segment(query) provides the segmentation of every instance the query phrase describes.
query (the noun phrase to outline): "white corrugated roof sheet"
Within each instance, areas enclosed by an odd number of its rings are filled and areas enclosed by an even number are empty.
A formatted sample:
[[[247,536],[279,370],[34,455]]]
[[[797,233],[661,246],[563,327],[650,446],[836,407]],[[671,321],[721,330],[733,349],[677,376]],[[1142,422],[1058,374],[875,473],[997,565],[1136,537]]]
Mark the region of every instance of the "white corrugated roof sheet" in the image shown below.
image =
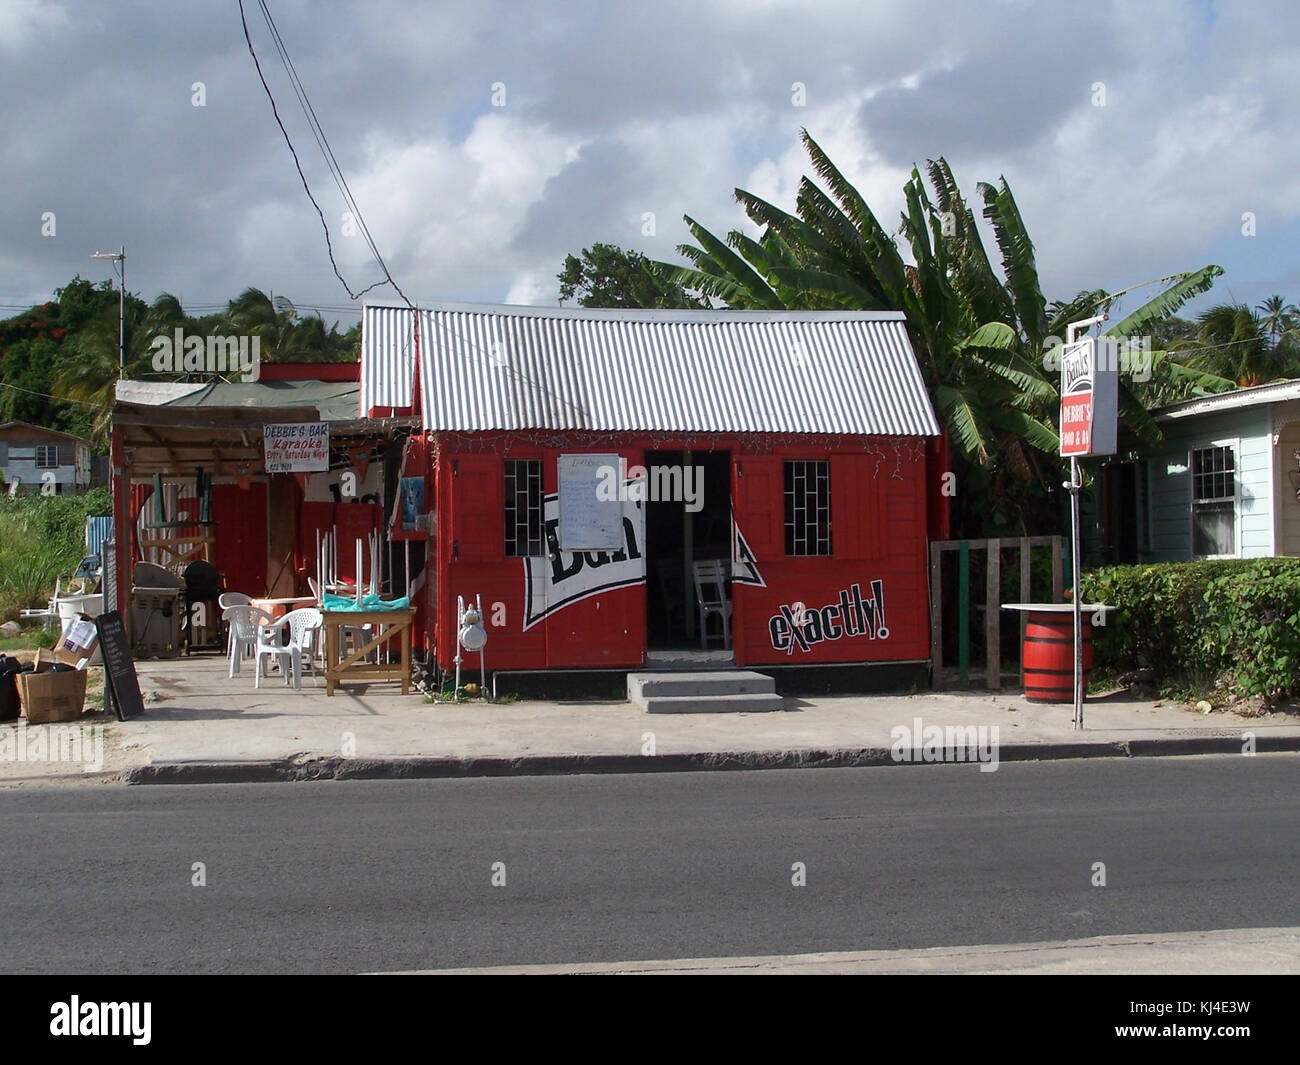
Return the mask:
[[[809,312],[578,310],[468,304],[437,304],[419,313],[418,342],[424,426],[433,431],[540,429],[610,431],[842,433],[868,435],[936,435],[940,432],[900,312]],[[401,396],[402,381],[384,380],[390,373],[409,382],[410,370],[402,355],[413,313],[404,308],[367,305],[364,318],[362,383],[373,380],[371,396]],[[371,405],[403,405],[384,398]]]
[[[372,409],[378,407],[409,407],[413,405],[413,386],[415,361],[413,315],[407,307],[367,305],[364,310],[364,325],[362,333],[359,411],[363,417]]]

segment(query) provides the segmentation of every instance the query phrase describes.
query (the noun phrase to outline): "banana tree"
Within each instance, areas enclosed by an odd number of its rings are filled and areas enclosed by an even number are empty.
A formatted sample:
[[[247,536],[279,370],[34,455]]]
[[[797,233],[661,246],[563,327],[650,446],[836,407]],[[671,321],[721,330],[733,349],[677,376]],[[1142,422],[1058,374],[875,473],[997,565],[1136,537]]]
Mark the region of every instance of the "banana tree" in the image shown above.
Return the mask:
[[[1113,304],[1119,296],[1098,289],[1049,307],[1042,292],[1032,243],[1008,183],[978,184],[983,214],[997,242],[1001,273],[994,269],[973,213],[943,158],[927,163],[928,186],[916,168],[903,188],[905,205],[897,231],[886,231],[859,192],[805,130],[801,135],[820,185],[807,175],[801,180],[793,215],[740,188],[734,195],[763,233],[757,241],[735,230],[721,240],[688,216],[686,223],[697,244],[678,247],[689,266],[655,263],[666,279],[741,309],[896,309],[904,312],[918,361],[937,413],[962,457],[984,471],[1003,463],[1023,478],[1044,482],[1041,457],[1059,450],[1054,421],[1059,398],[1054,380],[1043,367],[1050,340],[1063,335],[1067,324]],[[1106,331],[1112,337],[1129,337],[1210,287],[1221,271],[1216,265],[1161,279],[1166,288]],[[1144,437],[1157,438],[1160,432],[1127,381],[1121,387],[1121,414],[1130,427]],[[1210,390],[1229,383],[1179,365],[1182,377]]]

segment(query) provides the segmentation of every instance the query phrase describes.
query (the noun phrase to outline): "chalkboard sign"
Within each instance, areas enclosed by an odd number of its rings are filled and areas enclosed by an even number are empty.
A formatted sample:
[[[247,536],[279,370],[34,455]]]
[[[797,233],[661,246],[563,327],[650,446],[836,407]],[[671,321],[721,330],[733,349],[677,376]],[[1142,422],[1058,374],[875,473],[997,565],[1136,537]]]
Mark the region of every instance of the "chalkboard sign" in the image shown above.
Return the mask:
[[[619,548],[623,543],[623,497],[621,492],[623,481],[619,454],[601,455],[560,455],[558,461],[559,533],[559,548],[565,552]]]
[[[101,615],[95,619],[105,674],[105,699],[111,701],[118,720],[125,721],[144,712],[143,701],[130,647],[119,611],[112,611]]]

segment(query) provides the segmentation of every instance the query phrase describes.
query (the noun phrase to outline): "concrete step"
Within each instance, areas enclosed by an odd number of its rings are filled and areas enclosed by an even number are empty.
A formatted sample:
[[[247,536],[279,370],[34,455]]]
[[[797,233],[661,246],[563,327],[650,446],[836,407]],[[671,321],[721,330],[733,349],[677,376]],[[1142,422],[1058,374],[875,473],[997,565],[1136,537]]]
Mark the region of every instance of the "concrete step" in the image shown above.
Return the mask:
[[[746,693],[730,695],[718,695],[650,697],[638,703],[649,713],[704,713],[766,712],[782,710],[784,701],[781,696],[771,693]]]
[[[727,671],[681,671],[629,674],[627,682],[628,699],[648,712],[657,713],[748,712],[779,710],[784,701],[776,692],[772,677],[749,671],[731,670]]]
[[[628,700],[639,703],[643,698],[688,695],[733,695],[757,693],[773,693],[775,689],[773,678],[755,672],[742,670],[718,671],[673,671],[630,673],[627,679]]]

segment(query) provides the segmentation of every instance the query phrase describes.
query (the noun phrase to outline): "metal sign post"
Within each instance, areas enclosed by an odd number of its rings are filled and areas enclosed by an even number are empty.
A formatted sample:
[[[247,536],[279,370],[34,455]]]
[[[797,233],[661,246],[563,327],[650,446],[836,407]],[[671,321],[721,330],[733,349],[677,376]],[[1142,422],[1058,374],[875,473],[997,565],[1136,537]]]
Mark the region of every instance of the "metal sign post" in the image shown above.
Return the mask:
[[[1080,490],[1082,486],[1078,457],[1113,452],[1116,420],[1115,367],[1106,368],[1107,378],[1103,381],[1103,370],[1097,365],[1096,344],[1093,339],[1077,340],[1078,333],[1093,325],[1106,321],[1108,316],[1104,314],[1067,325],[1066,345],[1062,348],[1060,425],[1061,455],[1070,457],[1070,480],[1062,486],[1070,491],[1071,505],[1074,695],[1073,728],[1084,728],[1083,699],[1084,695],[1082,639]]]
[[[1082,631],[1082,612],[1080,588],[1081,555],[1080,548],[1081,527],[1079,493],[1082,486],[1077,457],[1070,458],[1070,481],[1068,486],[1071,494],[1073,621],[1073,699],[1074,705],[1073,728],[1083,729],[1083,694]]]

